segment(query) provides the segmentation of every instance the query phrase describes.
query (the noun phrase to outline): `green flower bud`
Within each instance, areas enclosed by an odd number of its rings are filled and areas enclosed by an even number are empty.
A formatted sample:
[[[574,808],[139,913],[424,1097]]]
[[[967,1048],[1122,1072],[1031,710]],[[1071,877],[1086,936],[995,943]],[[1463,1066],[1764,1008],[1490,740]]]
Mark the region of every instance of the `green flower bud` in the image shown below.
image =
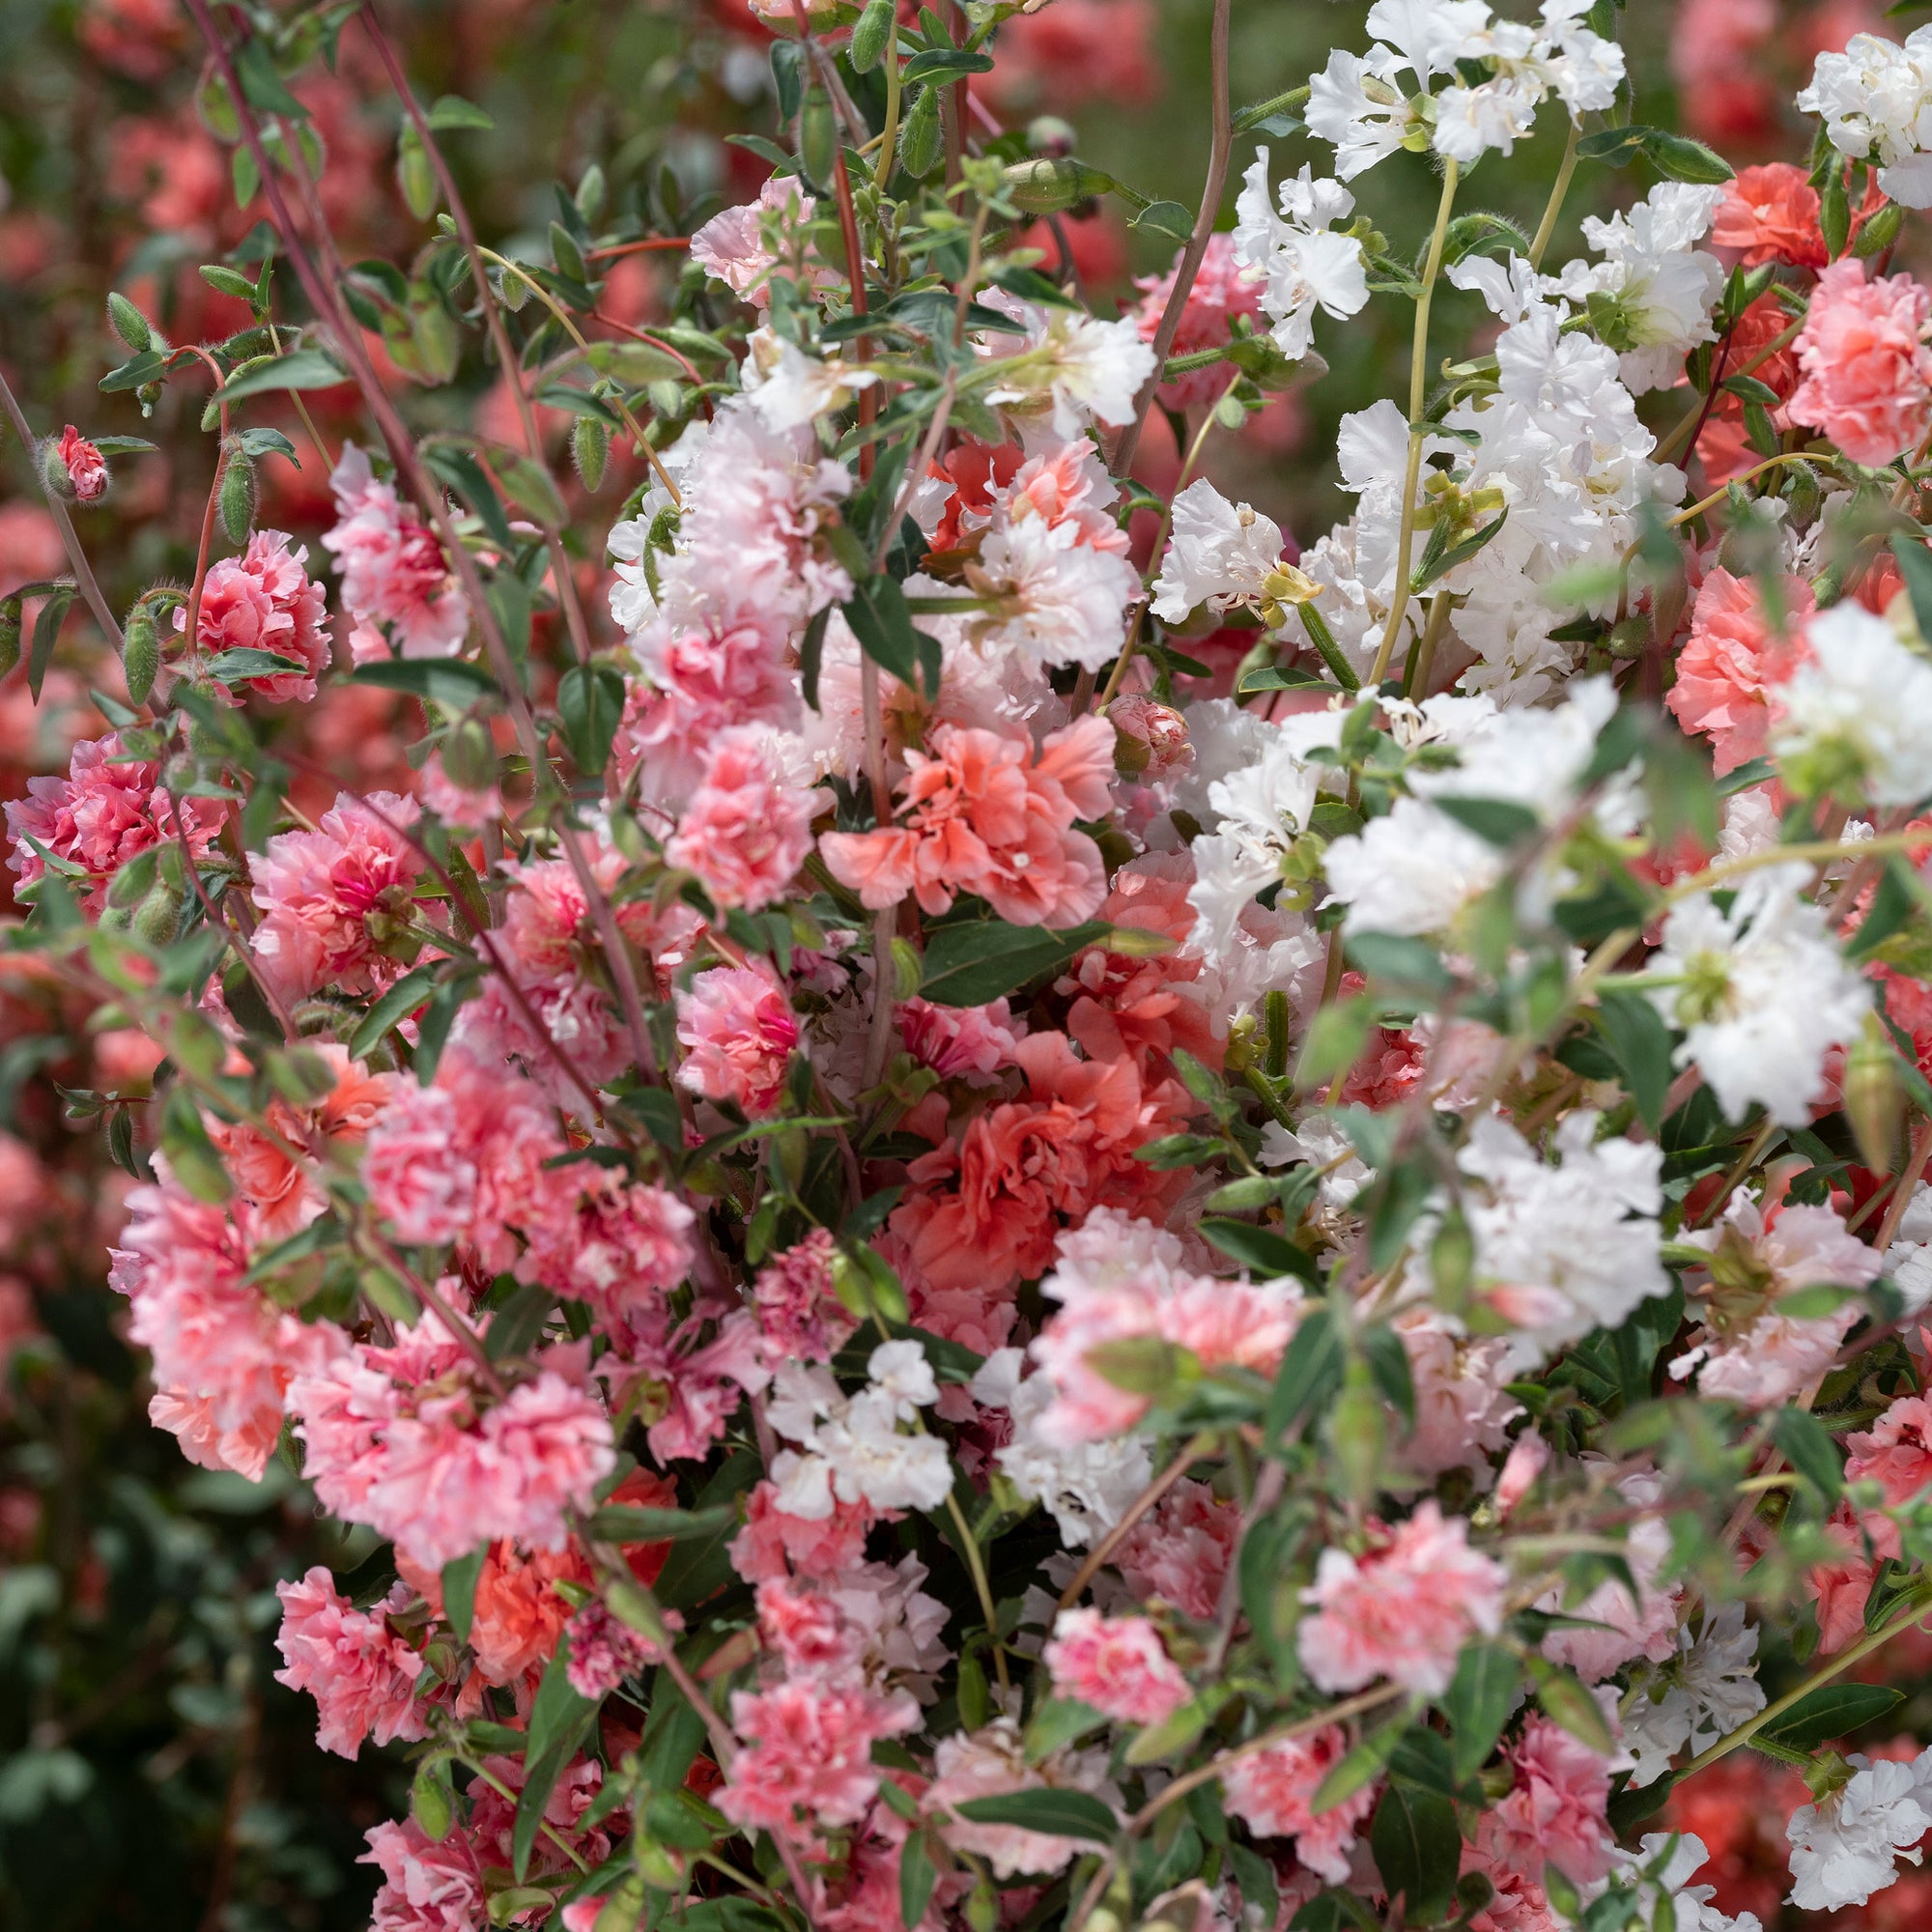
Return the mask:
[[[427,154],[413,126],[405,124],[400,137],[396,168],[398,184],[407,206],[417,220],[428,220],[438,206],[438,183]]]
[[[254,519],[257,494],[254,464],[236,444],[225,450],[218,487],[218,507],[223,529],[231,543],[240,546],[245,544]]]
[[[412,1783],[411,1806],[413,1820],[432,1842],[441,1842],[454,1824],[455,1801],[444,1759],[433,1758],[423,1764]]]
[[[903,124],[899,147],[899,164],[911,177],[923,178],[938,161],[941,146],[938,89],[928,86],[917,95]]]
[[[895,0],[869,0],[852,34],[849,48],[850,63],[855,72],[866,73],[880,64],[895,23]]]
[[[155,346],[155,333],[147,320],[130,300],[117,293],[110,293],[106,299],[107,315],[111,327],[128,349],[138,355]]]
[[[131,916],[130,929],[134,936],[153,947],[163,947],[172,943],[179,931],[180,918],[185,895],[164,879],[158,879]]]
[[[138,706],[146,703],[153,690],[160,661],[157,628],[151,608],[138,603],[129,614],[125,631],[124,677],[129,701]]]
[[[610,432],[603,422],[591,416],[579,416],[574,422],[572,432],[572,452],[574,461],[586,488],[593,492],[598,489],[605,474],[610,445]]]
[[[837,150],[837,126],[830,95],[821,87],[813,85],[806,94],[799,116],[799,151],[805,172],[813,183],[823,185],[830,184],[834,175]]]
[[[494,740],[484,720],[471,716],[461,720],[445,737],[441,753],[443,769],[452,782],[468,791],[481,792],[496,782],[498,775],[498,761]]]
[[[1009,198],[1025,213],[1040,214],[1064,212],[1081,202],[1098,197],[1114,187],[1111,176],[1069,157],[1056,158],[1043,157],[1011,165],[1005,172],[1002,184]]]

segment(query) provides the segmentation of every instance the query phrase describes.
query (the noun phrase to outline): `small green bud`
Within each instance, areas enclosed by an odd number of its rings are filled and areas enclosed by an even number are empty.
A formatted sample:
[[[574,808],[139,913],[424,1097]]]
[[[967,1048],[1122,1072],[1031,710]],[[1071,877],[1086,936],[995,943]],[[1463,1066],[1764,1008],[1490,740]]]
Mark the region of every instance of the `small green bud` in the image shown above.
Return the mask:
[[[400,137],[396,168],[399,188],[410,211],[419,220],[428,220],[438,206],[438,185],[432,164],[413,125],[405,125]]]
[[[1619,621],[1610,631],[1606,646],[1611,656],[1620,659],[1634,659],[1642,655],[1650,638],[1650,623],[1645,617],[1630,616]]]
[[[218,488],[219,515],[225,534],[238,547],[246,543],[254,519],[257,496],[255,470],[252,460],[236,445],[225,451]]]
[[[447,1835],[454,1822],[455,1810],[454,1793],[449,1781],[445,1759],[432,1758],[422,1765],[412,1786],[412,1813],[414,1821],[431,1841],[440,1842]]]
[[[494,740],[487,724],[479,718],[471,716],[461,720],[445,737],[441,752],[443,769],[451,781],[466,791],[481,792],[496,782],[498,775],[498,761]]]
[[[1867,1015],[1863,1029],[1846,1055],[1841,1083],[1842,1101],[1864,1166],[1881,1174],[1889,1170],[1895,1158],[1906,1097],[1894,1054],[1876,1015]]]
[[[921,178],[929,173],[939,158],[941,145],[938,90],[928,85],[917,95],[902,126],[899,149],[899,165],[912,177]]]
[[[136,706],[145,704],[152,693],[160,663],[160,654],[157,628],[152,611],[144,604],[137,604],[129,614],[125,631],[124,677],[129,701]]]
[[[1039,214],[1064,212],[1109,191],[1115,184],[1107,174],[1068,157],[1051,158],[1043,157],[1009,166],[1002,181],[1008,197],[1023,212]]]
[[[172,943],[178,933],[185,894],[165,880],[157,879],[131,917],[130,929],[134,936],[151,946],[163,947]]]
[[[572,427],[572,452],[574,461],[586,488],[594,493],[600,486],[606,470],[610,446],[610,434],[606,425],[595,417],[578,416]]]
[[[1374,1497],[1385,1441],[1384,1413],[1366,1364],[1358,1359],[1350,1364],[1342,1390],[1329,1416],[1326,1428],[1327,1444],[1335,1456],[1349,1499],[1363,1507]]]
[[[118,293],[110,293],[106,299],[107,315],[111,327],[128,349],[138,355],[155,346],[155,332],[147,320],[131,301]]]
[[[837,125],[830,96],[822,87],[814,85],[805,95],[799,117],[799,151],[806,174],[814,183],[822,186],[830,184],[834,177],[837,149]]]
[[[885,53],[889,39],[895,28],[896,15],[895,0],[869,0],[853,31],[849,46],[850,63],[855,72],[864,73],[878,66]]]
[[[594,227],[603,211],[607,196],[607,179],[602,166],[593,160],[585,169],[580,181],[574,199],[579,212],[585,223]]]

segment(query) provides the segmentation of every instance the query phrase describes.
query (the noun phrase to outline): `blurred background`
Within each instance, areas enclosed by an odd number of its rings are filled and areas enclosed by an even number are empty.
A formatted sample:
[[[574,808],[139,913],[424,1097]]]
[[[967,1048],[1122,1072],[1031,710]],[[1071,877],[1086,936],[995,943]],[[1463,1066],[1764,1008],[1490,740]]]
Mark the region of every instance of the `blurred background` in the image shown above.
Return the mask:
[[[137,1035],[90,1029],[87,1009],[0,951],[0,1925],[44,1932],[135,1925],[152,1932],[313,1932],[364,1925],[376,1875],[355,1863],[364,1829],[405,1805],[408,1779],[386,1751],[345,1763],[314,1747],[312,1705],[274,1684],[275,1582],[319,1562],[349,1576],[371,1552],[329,1528],[279,1462],[263,1487],[193,1468],[147,1422],[143,1360],[124,1343],[107,1264],[131,1178],[109,1163],[91,1093],[141,1093],[154,1053]],[[128,294],[178,343],[223,337],[247,323],[246,308],[201,279],[197,265],[259,259],[258,209],[237,209],[227,152],[198,121],[199,46],[178,0],[0,0],[0,361],[39,433],[147,437],[158,451],[120,458],[104,503],[76,510],[83,541],[117,610],[154,582],[189,580],[214,456],[192,381],[171,383],[152,416],[97,383],[125,355],[102,320],[107,290]],[[444,137],[485,240],[542,250],[553,188],[601,165],[614,210],[633,206],[661,233],[753,194],[766,167],[726,135],[777,132],[765,32],[740,0],[384,0],[383,14],[423,99],[455,93],[486,109],[496,128]],[[1207,156],[1207,0],[1057,0],[1001,30],[999,70],[975,88],[990,120],[1016,128],[1047,114],[1072,124],[1079,155],[1149,195],[1195,206]],[[1640,120],[1700,135],[1738,161],[1803,158],[1808,134],[1787,103],[1817,52],[1882,21],[1875,0],[1632,0],[1624,25]],[[1352,323],[1317,331],[1331,373],[1208,444],[1206,471],[1308,542],[1343,512],[1331,461],[1337,417],[1401,386],[1407,361],[1407,308],[1378,300]],[[347,257],[408,261],[424,237],[395,183],[398,110],[359,24],[349,21],[333,67],[298,84],[327,150],[323,191]],[[1712,1846],[1721,1906],[1782,1925],[1783,1819],[1804,1795],[1790,1776],[1740,1752],[1691,1788],[1670,1817]],[[86,692],[119,690],[113,659],[76,609],[37,707],[19,668],[0,685],[0,799],[65,766],[72,742],[105,728]],[[1361,46],[1363,7],[1314,0],[1235,0],[1233,66],[1237,105],[1299,84],[1332,45]],[[401,722],[384,693],[336,687],[283,725],[308,756],[364,788],[406,781]],[[1175,250],[1109,207],[1065,227],[1083,288],[1101,312],[1138,303]],[[12,437],[0,460],[0,593],[65,568],[55,530]],[[1480,170],[1467,199],[1535,226],[1561,153],[1556,115],[1537,138]],[[1401,155],[1355,185],[1397,254],[1412,252],[1433,213],[1436,189],[1420,160]],[[327,477],[307,464],[266,463],[262,520],[311,545],[330,518]],[[613,264],[600,310],[620,329],[665,311],[680,257],[644,253]],[[398,384],[416,422],[508,419],[507,397],[469,362],[446,386]],[[587,602],[602,616],[601,536],[636,476],[620,460],[575,520]],[[1911,1875],[1837,1925],[1903,1929],[1932,1924],[1932,1881]],[[1552,254],[1575,250],[1578,217],[1641,191],[1641,181],[1585,168]],[[1157,485],[1178,469],[1172,433],[1155,417],[1139,467]],[[1471,298],[1444,289],[1436,306],[1442,341],[1482,324]],[[311,397],[330,446],[356,428],[341,388]],[[1294,136],[1274,142],[1276,177],[1309,157]],[[569,419],[545,418],[560,449]],[[291,286],[278,313],[303,314]]]

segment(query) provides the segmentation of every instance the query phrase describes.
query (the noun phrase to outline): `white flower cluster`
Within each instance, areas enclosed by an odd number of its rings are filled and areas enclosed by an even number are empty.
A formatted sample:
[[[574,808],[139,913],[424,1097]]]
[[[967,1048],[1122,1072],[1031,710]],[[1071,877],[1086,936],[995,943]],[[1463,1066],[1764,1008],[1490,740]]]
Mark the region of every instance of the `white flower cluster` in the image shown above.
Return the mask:
[[[1910,1761],[1873,1760],[1855,1752],[1848,1760],[1855,1772],[1847,1783],[1824,1802],[1800,1807],[1787,1826],[1794,1887],[1789,1902],[1804,1910],[1824,1911],[1866,1903],[1873,1893],[1894,1883],[1898,1859],[1920,1863],[1918,1842],[1932,1829],[1932,1749]]]
[[[831,1517],[836,1501],[865,1501],[876,1509],[932,1510],[943,1505],[952,1489],[952,1464],[944,1438],[902,1426],[917,1423],[919,1410],[938,1401],[937,1383],[921,1345],[914,1340],[884,1343],[868,1357],[868,1385],[847,1399],[827,1368],[787,1363],[776,1375],[767,1415],[774,1430],[801,1449],[781,1451],[770,1470],[782,1512],[809,1521]]]
[[[1932,26],[1921,26],[1909,35],[1902,46],[1866,32],[1854,35],[1841,51],[1819,54],[1810,85],[1796,97],[1800,109],[1822,116],[1829,140],[1842,156],[1877,163],[1877,184],[1889,198],[1912,209],[1932,206]]]

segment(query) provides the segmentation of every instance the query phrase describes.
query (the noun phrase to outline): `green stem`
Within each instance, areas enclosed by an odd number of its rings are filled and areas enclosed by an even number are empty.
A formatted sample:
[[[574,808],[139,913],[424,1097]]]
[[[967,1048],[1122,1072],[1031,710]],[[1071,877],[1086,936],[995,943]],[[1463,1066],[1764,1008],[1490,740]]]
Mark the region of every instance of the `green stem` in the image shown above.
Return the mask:
[[[1547,206],[1531,244],[1528,260],[1532,269],[1539,269],[1549,242],[1577,165],[1580,136],[1580,122],[1572,119],[1564,155]]]
[[[954,1495],[949,1492],[946,1506],[956,1534],[962,1556],[968,1566],[988,1631],[997,1678],[1003,1690],[1010,1687],[990,1587],[977,1539],[965,1520]]]
[[[1446,233],[1459,179],[1458,163],[1445,161],[1442,191],[1416,306],[1411,356],[1408,440],[1393,603],[1368,684],[1378,687],[1386,675],[1410,594],[1410,574],[1415,526],[1415,501],[1426,432],[1421,420],[1426,399],[1428,338],[1434,287],[1439,273]]]

